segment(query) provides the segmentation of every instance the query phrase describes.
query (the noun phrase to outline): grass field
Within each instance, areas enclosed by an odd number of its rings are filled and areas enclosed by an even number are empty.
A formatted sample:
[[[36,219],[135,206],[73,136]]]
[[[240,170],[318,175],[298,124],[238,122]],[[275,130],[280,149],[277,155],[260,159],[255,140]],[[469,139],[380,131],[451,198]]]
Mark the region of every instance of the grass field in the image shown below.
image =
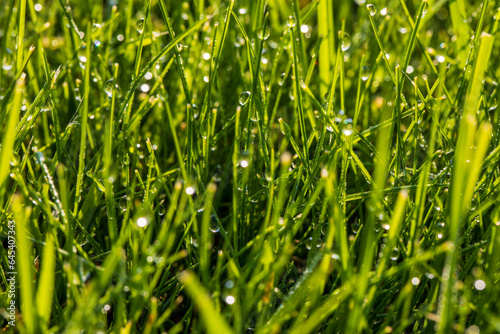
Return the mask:
[[[499,2],[490,0],[372,0],[339,1],[259,0],[105,0],[0,0],[0,240],[0,328],[8,332],[39,333],[500,333],[500,91]]]

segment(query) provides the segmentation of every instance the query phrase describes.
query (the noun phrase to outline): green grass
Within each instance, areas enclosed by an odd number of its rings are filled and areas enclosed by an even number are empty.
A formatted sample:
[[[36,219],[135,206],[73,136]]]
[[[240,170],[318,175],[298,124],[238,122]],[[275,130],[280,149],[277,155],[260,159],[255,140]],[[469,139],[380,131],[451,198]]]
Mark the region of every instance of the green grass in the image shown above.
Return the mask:
[[[59,1],[3,0],[0,16],[0,229],[0,329],[25,333],[206,333],[500,333],[500,145],[498,1],[401,0],[355,1],[298,0],[170,1]],[[16,237],[16,327],[8,325],[9,287],[9,235]]]

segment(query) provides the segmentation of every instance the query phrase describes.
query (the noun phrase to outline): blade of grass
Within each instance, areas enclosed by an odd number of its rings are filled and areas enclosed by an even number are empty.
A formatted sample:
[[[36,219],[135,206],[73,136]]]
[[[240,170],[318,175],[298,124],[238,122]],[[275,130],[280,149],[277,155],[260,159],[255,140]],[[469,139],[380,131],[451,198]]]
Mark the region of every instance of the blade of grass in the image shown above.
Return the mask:
[[[187,292],[198,308],[207,332],[212,333],[233,333],[230,327],[222,316],[216,311],[207,291],[206,291],[193,273],[189,271],[184,271],[179,279],[186,288]]]

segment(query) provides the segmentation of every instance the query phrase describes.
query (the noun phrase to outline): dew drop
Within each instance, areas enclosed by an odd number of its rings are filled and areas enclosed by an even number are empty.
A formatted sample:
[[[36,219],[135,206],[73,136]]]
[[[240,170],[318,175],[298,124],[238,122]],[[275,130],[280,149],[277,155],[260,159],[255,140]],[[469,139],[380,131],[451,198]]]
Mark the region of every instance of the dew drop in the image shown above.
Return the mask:
[[[351,44],[352,44],[350,35],[346,33],[344,33],[341,40],[341,48],[344,52],[348,50],[351,46]]]
[[[399,252],[398,248],[394,248],[391,252],[390,255],[390,259],[393,261],[397,261],[399,257],[400,252]]]
[[[445,223],[441,222],[437,224],[435,229],[436,233],[436,238],[439,239],[443,239],[445,235],[446,228]]]
[[[428,11],[428,4],[427,0],[424,0],[422,15],[423,18]]]
[[[249,91],[245,91],[240,95],[239,100],[239,104],[242,106],[246,105],[248,103],[251,93]]]
[[[283,86],[284,83],[286,78],[286,73],[282,73],[279,78],[277,82],[279,86]]]
[[[193,103],[194,104],[188,104],[188,108],[192,108],[192,114],[194,119],[197,119],[199,115],[199,109],[197,105]]]
[[[124,165],[127,165],[127,167],[130,163],[130,158],[128,154],[128,153],[123,157],[123,161]]]
[[[129,197],[126,196],[122,197],[119,201],[119,206],[122,211],[126,211],[127,209],[128,202],[128,198]]]
[[[214,214],[213,213],[210,217],[209,230],[213,233],[218,233],[219,231],[219,226],[217,222],[216,218]]]
[[[267,40],[270,36],[270,30],[267,26],[264,30],[264,27],[263,27],[258,30],[257,35],[260,40]]]
[[[370,15],[371,16],[372,16],[376,15],[377,11],[377,9],[375,5],[371,4],[367,4],[366,7],[367,8]]]
[[[78,51],[78,58],[81,63],[86,63],[87,61],[86,52],[87,54],[86,45],[84,42]]]
[[[312,246],[313,237],[312,239],[312,237],[308,237],[310,238],[306,239],[305,245],[308,250],[311,250]]]
[[[352,231],[355,235],[356,234],[359,232],[360,228],[360,224],[358,222],[354,222],[356,223],[352,224]]]
[[[288,20],[287,21],[287,26],[291,28],[296,26],[296,18],[293,16],[289,16]]]
[[[317,53],[315,45],[312,49],[311,47],[310,54],[311,58],[315,58],[317,57]]]
[[[53,109],[53,105],[51,100],[52,99],[48,98],[43,106],[42,105],[41,111],[43,112],[47,112],[52,110]]]
[[[157,213],[161,216],[163,216],[165,214],[166,210],[163,204],[160,204],[157,209]]]
[[[114,83],[113,79],[111,79],[107,81],[105,87],[105,91],[108,97],[111,98],[113,93],[113,87]]]
[[[139,19],[136,23],[136,30],[141,34],[143,33],[144,29],[144,24],[145,22],[144,18]]]
[[[361,78],[363,81],[367,81],[370,75],[370,68],[368,66],[364,65],[361,70]]]
[[[352,135],[353,131],[352,120],[350,118],[345,121],[344,120],[344,125],[342,131],[345,136],[349,136]]]

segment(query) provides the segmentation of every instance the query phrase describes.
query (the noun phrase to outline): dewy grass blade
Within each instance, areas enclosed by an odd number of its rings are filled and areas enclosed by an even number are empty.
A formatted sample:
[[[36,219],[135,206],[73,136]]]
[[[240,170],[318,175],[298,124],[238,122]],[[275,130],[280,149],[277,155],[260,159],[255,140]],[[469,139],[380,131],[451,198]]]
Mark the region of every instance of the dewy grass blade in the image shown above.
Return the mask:
[[[17,36],[17,41],[16,50],[17,48],[16,68],[18,72],[21,70],[23,62],[24,56],[24,38],[25,32],[26,10],[26,0],[20,0],[18,10],[19,14],[17,29],[18,27]]]
[[[295,87],[297,103],[298,110],[297,110],[299,121],[300,130],[302,142],[302,147],[303,161],[307,169],[308,168],[309,162],[309,151],[307,141],[306,139],[307,137],[306,127],[304,113],[304,108],[302,98],[302,94],[300,74],[299,70],[298,51],[299,53],[297,42],[295,39],[297,32],[295,25],[290,28],[290,35],[292,47],[293,66]]]
[[[194,301],[200,310],[203,322],[208,332],[215,333],[227,333],[229,334],[233,332],[227,323],[215,309],[207,291],[202,287],[192,272],[186,271],[179,278],[186,288],[188,293]],[[227,296],[226,298],[231,298],[230,303],[234,303],[234,296]]]
[[[47,331],[50,320],[52,306],[55,276],[56,255],[55,252],[53,237],[52,233],[48,233],[43,251],[43,262],[41,266],[39,283],[36,296],[36,307],[41,323],[41,328],[43,331]]]
[[[3,205],[3,196],[7,188],[5,183],[9,174],[11,161],[13,156],[12,151],[13,153],[14,141],[15,137],[13,135],[16,124],[19,120],[19,116],[21,109],[21,103],[22,91],[25,84],[25,75],[22,75],[16,82],[11,110],[8,116],[7,124],[4,130],[7,135],[3,136],[2,143],[2,149],[0,153],[0,205]]]
[[[497,303],[500,238],[498,208],[500,143],[500,72],[494,67],[500,56],[494,47],[500,16],[493,1],[379,1],[374,5],[363,0],[156,1],[88,2],[6,0],[0,17],[0,240],[9,247],[0,258],[2,269],[14,265],[16,285],[8,272],[0,269],[0,289],[4,292],[1,328],[8,332],[239,333],[293,333],[426,332],[494,333],[498,331]]]
[[[15,222],[16,239],[17,247],[16,266],[19,273],[21,290],[21,305],[24,316],[24,325],[26,333],[36,333],[39,331],[37,319],[37,311],[35,307],[32,276],[32,269],[31,269],[33,260],[31,255],[32,248],[28,238],[28,223],[30,216],[30,210],[26,210],[24,206],[23,200],[20,195],[15,195],[12,203]]]
[[[78,169],[77,182],[75,190],[75,196],[73,214],[75,217],[78,212],[78,206],[81,199],[82,186],[83,182],[85,165],[85,155],[87,140],[87,134],[88,114],[89,108],[90,86],[90,68],[92,63],[91,54],[91,45],[92,41],[90,24],[87,28],[87,45],[85,58],[86,58],[84,73],[84,88],[83,105],[81,113],[80,145]]]
[[[334,44],[335,34],[333,29],[334,19],[334,14],[331,10],[331,5],[329,1],[321,0],[318,6],[318,35],[323,38],[324,41],[319,50],[319,62],[320,84],[320,95],[323,96],[328,92],[328,86],[332,79],[331,74],[331,69],[335,61],[335,42]]]
[[[144,41],[144,37],[146,34],[146,27],[149,19],[150,13],[150,0],[147,1],[146,7],[146,11],[145,18],[139,20],[137,24],[138,26],[138,31],[140,35],[139,45],[137,49],[135,58],[133,74],[132,78],[137,81],[140,67],[143,50]],[[129,121],[132,105],[130,102],[124,110],[125,114],[123,118],[123,129],[127,129]],[[130,100],[133,100],[134,94],[133,91]]]
[[[177,44],[190,34],[200,27],[201,25],[207,21],[207,19],[204,19],[197,22],[187,30],[183,33],[178,36],[173,40],[166,46],[156,55],[149,62],[132,82],[123,102],[118,115],[122,116],[132,99],[134,93],[137,88],[146,75],[151,69],[158,61],[162,57],[168,52]]]
[[[472,199],[472,190],[477,180],[479,169],[484,158],[490,137],[488,124],[482,126],[476,139],[476,116],[482,83],[490,59],[494,37],[483,32],[479,51],[474,64],[474,69],[467,93],[463,117],[460,123],[460,129],[458,141],[455,152],[453,175],[449,199],[451,200],[449,223],[449,241],[456,245],[458,240],[458,234],[465,217],[465,213],[468,205]],[[453,321],[452,316],[452,305],[454,277],[457,264],[457,255],[455,246],[447,253],[446,266],[442,273],[447,277],[441,288],[440,319],[440,332],[444,333],[452,328]],[[472,147],[475,143],[477,147],[475,155]],[[468,179],[467,175],[474,177]]]

